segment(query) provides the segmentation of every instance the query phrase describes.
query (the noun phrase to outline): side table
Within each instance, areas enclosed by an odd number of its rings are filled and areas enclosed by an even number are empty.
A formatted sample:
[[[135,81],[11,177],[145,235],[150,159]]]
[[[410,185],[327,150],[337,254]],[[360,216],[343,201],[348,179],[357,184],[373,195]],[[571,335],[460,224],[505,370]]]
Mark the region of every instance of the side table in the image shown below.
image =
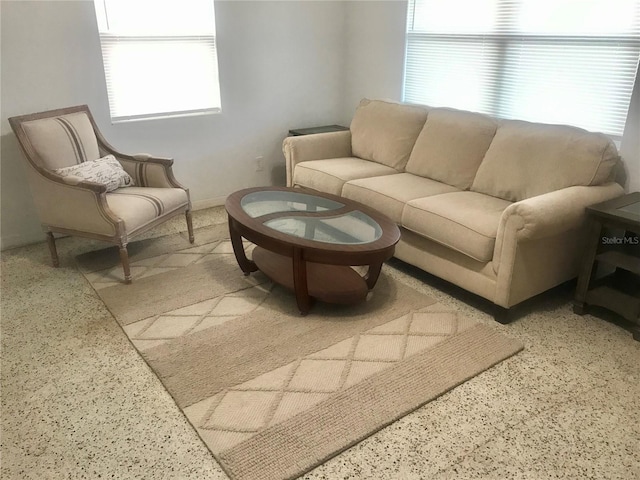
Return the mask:
[[[293,129],[289,130],[289,136],[295,136],[315,134],[349,130],[349,128],[344,126],[338,125],[327,125],[325,126],[321,126],[306,128],[301,128]]]
[[[591,305],[603,307],[616,313],[635,324],[632,329],[634,339],[640,341],[640,192],[635,192],[587,208],[589,227],[584,261],[577,284],[573,310],[580,315],[584,314],[587,307]],[[595,278],[600,264],[616,270],[603,278]],[[617,235],[616,231],[625,232]]]

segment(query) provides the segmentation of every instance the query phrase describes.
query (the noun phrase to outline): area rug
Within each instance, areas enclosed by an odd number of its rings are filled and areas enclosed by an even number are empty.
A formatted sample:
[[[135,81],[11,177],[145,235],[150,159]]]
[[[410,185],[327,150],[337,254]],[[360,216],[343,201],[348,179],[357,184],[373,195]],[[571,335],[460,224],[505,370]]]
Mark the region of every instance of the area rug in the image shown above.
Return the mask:
[[[523,349],[521,344],[486,325],[476,323],[389,276],[385,266],[378,283],[365,302],[351,307],[316,303],[308,316],[300,316],[292,293],[270,282],[260,271],[245,277],[237,266],[224,224],[197,230],[195,245],[190,245],[184,235],[172,235],[130,244],[133,284],[123,285],[117,249],[109,248],[76,257],[80,269],[228,475],[237,480],[285,479],[299,476],[412,411]]]

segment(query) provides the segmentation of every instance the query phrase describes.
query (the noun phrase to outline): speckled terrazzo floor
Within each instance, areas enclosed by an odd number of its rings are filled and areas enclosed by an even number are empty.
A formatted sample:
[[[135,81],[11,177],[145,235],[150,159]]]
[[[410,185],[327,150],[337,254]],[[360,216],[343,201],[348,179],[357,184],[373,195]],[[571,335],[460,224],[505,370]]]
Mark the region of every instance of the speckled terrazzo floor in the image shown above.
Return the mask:
[[[451,307],[524,342],[525,350],[405,417],[305,475],[304,479],[433,479],[512,478],[537,480],[549,478],[640,479],[640,342],[634,342],[629,331],[616,323],[589,315],[580,318],[571,312],[571,288],[559,288],[525,305],[517,321],[506,327],[493,322],[482,301],[399,262],[393,260],[388,272]],[[2,479],[114,478],[123,479],[225,479],[225,475],[153,373],[143,361],[87,282],[74,266],[73,255],[101,247],[105,244],[67,237],[58,241],[62,268],[51,269],[45,243],[2,252],[1,328],[2,354]],[[195,227],[227,221],[221,207],[194,212]],[[176,219],[152,231],[148,236],[164,235],[184,230],[183,219]]]

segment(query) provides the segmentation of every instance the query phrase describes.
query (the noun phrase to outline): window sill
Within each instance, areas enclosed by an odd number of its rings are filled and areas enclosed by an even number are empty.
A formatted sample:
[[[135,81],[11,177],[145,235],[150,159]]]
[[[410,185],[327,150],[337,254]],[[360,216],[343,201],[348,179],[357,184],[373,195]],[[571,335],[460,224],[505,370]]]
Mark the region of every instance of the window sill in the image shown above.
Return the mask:
[[[205,116],[221,114],[223,111],[219,108],[214,109],[197,111],[170,113],[162,113],[145,116],[111,118],[111,124],[113,125],[125,123],[145,121],[165,120],[170,119],[188,117]]]

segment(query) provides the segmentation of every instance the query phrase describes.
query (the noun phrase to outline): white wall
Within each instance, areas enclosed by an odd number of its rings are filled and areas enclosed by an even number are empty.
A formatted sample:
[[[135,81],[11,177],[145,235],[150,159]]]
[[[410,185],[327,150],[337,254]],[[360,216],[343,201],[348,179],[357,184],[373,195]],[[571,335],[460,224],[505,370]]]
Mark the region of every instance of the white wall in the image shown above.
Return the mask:
[[[343,115],[343,122],[348,125],[359,102],[363,98],[389,99],[398,101],[402,99],[404,62],[406,36],[405,32],[406,26],[407,4],[406,0],[388,0],[386,1],[355,1],[347,3],[345,12],[346,48],[345,70],[346,86]]]
[[[623,180],[626,189],[631,192],[636,191],[640,191],[640,72],[638,72],[635,83],[624,133],[620,149],[620,154],[623,160],[624,175]]]
[[[281,144],[289,129],[337,122],[341,115],[344,86],[344,3],[317,1],[216,1],[217,36],[223,113],[217,115],[134,122],[111,125],[94,10],[92,1],[2,1],[1,7],[1,201],[2,211],[0,228],[2,249],[43,239],[27,184],[23,161],[7,120],[11,116],[84,103],[89,105],[103,134],[112,145],[126,153],[147,152],[175,158],[174,171],[179,181],[189,187],[195,205],[221,204],[229,193],[244,187],[284,183],[284,168]],[[264,156],[264,170],[256,173],[254,158]]]

